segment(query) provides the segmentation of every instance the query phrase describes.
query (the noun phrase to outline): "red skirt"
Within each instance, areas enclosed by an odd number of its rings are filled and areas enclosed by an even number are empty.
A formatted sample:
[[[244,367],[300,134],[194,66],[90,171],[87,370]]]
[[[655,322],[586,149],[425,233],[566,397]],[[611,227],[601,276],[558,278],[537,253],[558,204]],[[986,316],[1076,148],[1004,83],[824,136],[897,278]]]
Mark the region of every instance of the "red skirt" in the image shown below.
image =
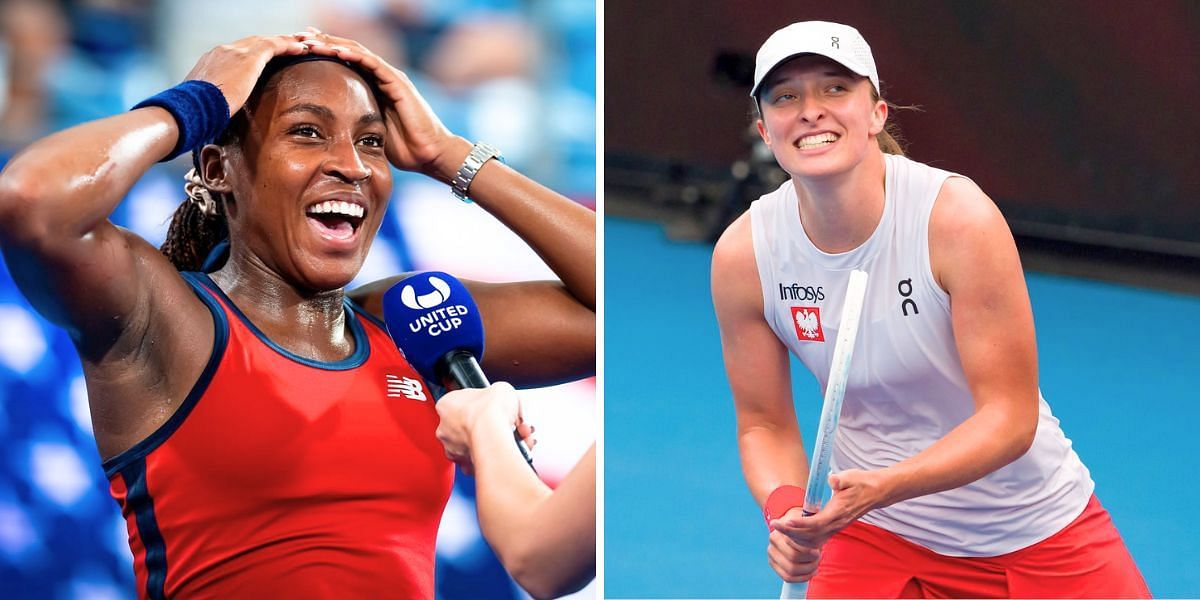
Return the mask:
[[[1151,598],[1149,590],[1108,514],[1093,494],[1083,513],[1062,530],[1045,540],[1023,549],[995,557],[949,557],[915,544],[876,526],[856,521],[831,538],[823,549],[820,564],[808,590],[808,598]]]

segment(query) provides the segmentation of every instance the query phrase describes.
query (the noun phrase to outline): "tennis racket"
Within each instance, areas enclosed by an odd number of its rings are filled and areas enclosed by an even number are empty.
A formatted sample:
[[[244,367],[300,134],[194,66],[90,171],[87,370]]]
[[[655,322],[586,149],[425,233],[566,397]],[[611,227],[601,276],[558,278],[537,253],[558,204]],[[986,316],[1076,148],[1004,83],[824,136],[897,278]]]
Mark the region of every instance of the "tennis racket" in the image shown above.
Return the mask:
[[[804,516],[811,516],[820,509],[830,470],[831,454],[848,378],[850,362],[856,339],[866,292],[868,274],[861,270],[853,270],[850,276],[835,343],[829,380],[826,387],[802,509]],[[781,600],[806,598],[807,583],[795,584],[784,582],[781,594]]]

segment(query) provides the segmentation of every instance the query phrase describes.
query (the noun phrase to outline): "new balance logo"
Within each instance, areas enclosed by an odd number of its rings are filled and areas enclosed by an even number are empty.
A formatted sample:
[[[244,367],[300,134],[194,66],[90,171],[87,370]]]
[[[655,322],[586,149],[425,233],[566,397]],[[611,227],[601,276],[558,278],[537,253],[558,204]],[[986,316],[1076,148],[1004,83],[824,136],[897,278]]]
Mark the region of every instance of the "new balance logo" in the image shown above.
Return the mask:
[[[426,401],[427,397],[421,385],[420,381],[407,377],[402,378],[390,374],[386,375],[387,385],[387,397],[404,397],[413,400],[422,401]]]

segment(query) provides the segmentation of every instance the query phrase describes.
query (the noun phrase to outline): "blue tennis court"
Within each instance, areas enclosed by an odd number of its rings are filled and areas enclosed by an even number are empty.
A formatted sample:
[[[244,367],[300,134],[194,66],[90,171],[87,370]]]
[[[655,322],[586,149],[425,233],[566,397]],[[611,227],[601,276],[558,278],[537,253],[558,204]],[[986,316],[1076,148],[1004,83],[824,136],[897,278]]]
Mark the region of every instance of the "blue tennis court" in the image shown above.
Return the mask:
[[[733,406],[726,380],[709,292],[710,244],[671,242],[656,223],[610,218],[605,221],[605,558],[605,591],[607,597],[777,597],[780,583],[765,561],[765,525],[742,479],[737,449]],[[1200,492],[1200,456],[1192,434],[1200,417],[1197,389],[1200,378],[1200,297],[1028,271],[1027,279],[1037,325],[1041,389],[1097,484],[1096,493],[1113,518],[1155,597],[1195,597],[1200,594],[1200,528],[1191,513]],[[820,391],[809,373],[793,361],[794,396],[805,442],[811,444],[820,409]]]

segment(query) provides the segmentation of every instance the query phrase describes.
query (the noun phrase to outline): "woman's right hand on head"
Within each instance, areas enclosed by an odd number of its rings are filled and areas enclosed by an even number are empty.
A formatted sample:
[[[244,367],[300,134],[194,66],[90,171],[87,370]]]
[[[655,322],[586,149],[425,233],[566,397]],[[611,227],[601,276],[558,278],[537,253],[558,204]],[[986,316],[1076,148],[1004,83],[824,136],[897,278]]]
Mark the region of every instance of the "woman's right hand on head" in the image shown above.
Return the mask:
[[[224,95],[231,115],[240,110],[253,90],[266,64],[272,59],[278,56],[307,54],[310,46],[295,35],[277,35],[273,36],[252,36],[213,48],[202,56],[184,79],[191,80],[202,80],[216,85]]]

